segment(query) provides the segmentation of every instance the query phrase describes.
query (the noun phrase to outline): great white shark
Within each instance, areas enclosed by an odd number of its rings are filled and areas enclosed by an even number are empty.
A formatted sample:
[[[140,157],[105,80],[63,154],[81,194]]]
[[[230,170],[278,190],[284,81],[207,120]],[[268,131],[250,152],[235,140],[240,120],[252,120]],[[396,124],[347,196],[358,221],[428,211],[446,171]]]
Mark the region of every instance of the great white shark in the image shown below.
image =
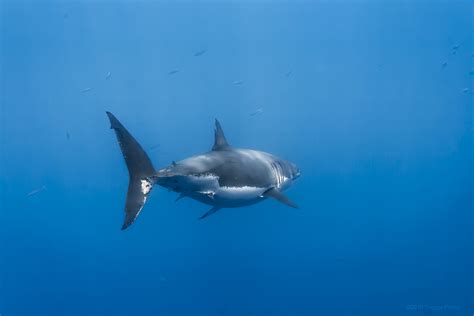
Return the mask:
[[[125,206],[125,217],[122,230],[126,229],[135,221],[145,204],[154,184],[159,185],[180,194],[176,200],[187,197],[212,206],[210,210],[203,214],[200,219],[205,218],[223,208],[231,208],[247,206],[260,202],[268,198],[272,198],[293,208],[297,208],[296,204],[283,194],[283,190],[287,189],[300,174],[299,168],[294,164],[268,153],[256,150],[235,148],[229,145],[219,121],[215,119],[215,138],[213,147],[210,151],[181,160],[159,170],[155,170],[147,154],[136,140],[112,113],[106,112],[110,121],[111,126],[114,130],[129,172],[129,183]]]

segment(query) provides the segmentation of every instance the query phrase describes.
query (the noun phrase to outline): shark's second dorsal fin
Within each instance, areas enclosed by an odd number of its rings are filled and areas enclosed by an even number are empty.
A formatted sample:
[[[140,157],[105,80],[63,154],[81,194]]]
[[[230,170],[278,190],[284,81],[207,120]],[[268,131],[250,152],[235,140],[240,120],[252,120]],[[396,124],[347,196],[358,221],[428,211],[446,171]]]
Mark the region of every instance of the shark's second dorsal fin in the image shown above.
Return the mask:
[[[231,147],[230,146],[229,144],[228,144],[221,126],[218,120],[216,118],[215,123],[215,140],[214,144],[212,148],[213,151],[225,150]]]

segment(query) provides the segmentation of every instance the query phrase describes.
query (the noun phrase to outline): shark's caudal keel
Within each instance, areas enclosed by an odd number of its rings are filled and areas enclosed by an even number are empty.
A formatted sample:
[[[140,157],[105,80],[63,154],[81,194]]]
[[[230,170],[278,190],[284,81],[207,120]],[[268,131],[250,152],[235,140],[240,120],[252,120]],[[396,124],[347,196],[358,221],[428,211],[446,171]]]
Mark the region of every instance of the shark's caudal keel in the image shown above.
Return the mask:
[[[222,208],[242,207],[257,203],[267,198],[272,198],[294,208],[298,207],[282,193],[300,175],[300,171],[294,164],[264,152],[247,149],[232,148],[228,143],[219,122],[216,119],[215,136],[215,141],[211,151],[184,159],[159,170],[155,170],[148,156],[140,145],[112,113],[107,112],[112,128],[115,132],[129,172],[129,184],[125,206],[125,218],[122,229],[126,229],[135,221],[146,202],[154,183],[179,193],[177,200],[186,197],[211,205],[211,209],[200,217],[202,219],[216,212]]]

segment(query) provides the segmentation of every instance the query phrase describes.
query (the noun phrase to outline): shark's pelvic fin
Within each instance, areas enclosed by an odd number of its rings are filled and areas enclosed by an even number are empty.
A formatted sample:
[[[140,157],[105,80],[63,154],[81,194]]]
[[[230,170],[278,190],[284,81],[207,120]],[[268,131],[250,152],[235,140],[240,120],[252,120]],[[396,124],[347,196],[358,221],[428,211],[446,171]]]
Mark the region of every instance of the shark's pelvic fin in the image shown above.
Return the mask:
[[[225,150],[229,148],[230,148],[230,146],[227,141],[221,126],[218,120],[216,118],[215,123],[215,140],[214,144],[212,148],[213,151]]]
[[[214,214],[216,212],[222,208],[218,206],[215,206],[213,207],[208,211],[198,218],[200,219],[200,220],[205,218],[210,215]]]
[[[265,191],[262,195],[266,197],[270,197],[275,199],[280,202],[290,207],[294,208],[298,208],[298,206],[292,201],[282,193],[282,192],[275,188],[270,188],[269,190]]]

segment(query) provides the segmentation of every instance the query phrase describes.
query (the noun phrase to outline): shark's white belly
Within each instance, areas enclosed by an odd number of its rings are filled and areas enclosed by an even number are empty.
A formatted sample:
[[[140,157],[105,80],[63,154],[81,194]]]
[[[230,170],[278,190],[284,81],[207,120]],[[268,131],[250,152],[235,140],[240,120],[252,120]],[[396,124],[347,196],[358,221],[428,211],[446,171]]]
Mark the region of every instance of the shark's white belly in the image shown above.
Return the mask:
[[[253,204],[265,199],[264,193],[272,188],[282,191],[290,185],[292,181],[289,177],[289,172],[284,169],[284,163],[274,156],[263,152],[244,149],[236,149],[232,151],[213,152],[191,157],[173,164],[167,169],[161,170],[157,182],[179,193],[181,197],[189,197],[210,205],[224,207],[239,207]]]
[[[262,188],[245,186],[243,187],[220,187],[216,192],[214,196],[215,204],[224,207],[236,207],[254,204],[264,199],[263,194],[269,188]]]
[[[179,191],[183,196],[187,196],[210,205],[225,207],[237,207],[249,205],[256,203],[264,199],[265,198],[261,195],[270,188],[262,188],[249,186],[235,187],[220,186],[218,182],[218,177],[208,175],[206,176],[193,176],[183,177],[179,185]]]

